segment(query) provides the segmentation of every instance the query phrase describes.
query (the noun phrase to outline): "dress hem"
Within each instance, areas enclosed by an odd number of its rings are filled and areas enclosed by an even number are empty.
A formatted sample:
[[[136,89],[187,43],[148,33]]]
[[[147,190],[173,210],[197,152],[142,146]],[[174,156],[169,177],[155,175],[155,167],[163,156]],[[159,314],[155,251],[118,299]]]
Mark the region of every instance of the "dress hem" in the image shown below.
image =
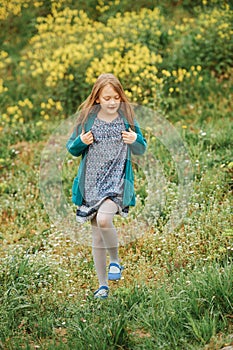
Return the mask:
[[[110,199],[117,205],[118,209],[119,210],[115,213],[123,217],[127,217],[129,209],[129,207],[123,207],[123,209],[119,203],[119,197],[111,195],[103,198],[97,203],[88,210],[88,207],[85,205],[80,206],[77,210],[76,213],[76,221],[80,223],[84,223],[88,221],[93,219],[97,213],[98,210],[101,205],[106,199]]]

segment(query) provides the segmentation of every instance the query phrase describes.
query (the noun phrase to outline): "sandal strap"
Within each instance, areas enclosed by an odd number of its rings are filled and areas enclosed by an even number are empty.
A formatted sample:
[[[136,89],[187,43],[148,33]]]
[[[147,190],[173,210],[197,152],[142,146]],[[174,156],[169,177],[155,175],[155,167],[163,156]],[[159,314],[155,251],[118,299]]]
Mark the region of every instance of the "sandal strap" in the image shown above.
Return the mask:
[[[101,290],[105,290],[108,291],[109,289],[109,287],[105,286],[100,286],[99,289],[98,289],[94,292],[94,296],[95,295],[101,291]]]
[[[109,268],[112,267],[116,267],[120,269],[120,272],[122,270],[122,266],[118,265],[120,264],[114,263],[110,263]]]
[[[100,286],[102,287],[98,287],[100,288],[96,290],[95,293],[97,293],[102,290],[104,290],[108,291],[109,289],[109,287],[105,286]]]

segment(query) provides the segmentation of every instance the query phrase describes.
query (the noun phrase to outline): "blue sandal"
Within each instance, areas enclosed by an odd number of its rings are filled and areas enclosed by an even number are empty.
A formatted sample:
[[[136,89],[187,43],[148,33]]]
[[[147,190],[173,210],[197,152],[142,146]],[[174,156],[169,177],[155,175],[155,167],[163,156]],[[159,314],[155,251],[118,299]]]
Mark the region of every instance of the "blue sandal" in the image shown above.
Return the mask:
[[[123,269],[124,268],[120,265],[116,263],[110,263],[109,267],[108,276],[108,280],[117,280],[121,279],[121,272]]]
[[[106,286],[101,286],[99,289],[94,292],[94,298],[102,299],[106,299],[108,296],[109,288]]]

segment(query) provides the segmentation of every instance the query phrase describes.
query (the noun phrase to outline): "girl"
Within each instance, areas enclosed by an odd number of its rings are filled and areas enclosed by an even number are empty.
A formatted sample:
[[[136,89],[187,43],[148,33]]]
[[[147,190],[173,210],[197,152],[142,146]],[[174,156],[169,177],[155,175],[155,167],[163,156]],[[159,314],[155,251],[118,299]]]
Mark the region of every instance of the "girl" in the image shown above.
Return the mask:
[[[138,124],[134,118],[134,112],[118,79],[112,74],[102,74],[97,79],[89,96],[80,107],[81,111],[77,121],[77,125],[67,144],[68,151],[74,156],[82,156],[77,176],[74,180],[72,190],[72,200],[78,207],[76,217],[77,221],[83,223],[90,219],[92,227],[92,250],[94,262],[99,282],[99,288],[94,293],[94,298],[107,298],[109,289],[106,274],[106,251],[110,256],[110,263],[108,271],[108,280],[117,280],[121,278],[122,267],[119,262],[118,253],[118,237],[113,222],[114,214],[127,215],[129,206],[135,206],[134,181],[131,160],[131,152],[135,154],[144,154],[146,147],[146,141],[143,137]]]

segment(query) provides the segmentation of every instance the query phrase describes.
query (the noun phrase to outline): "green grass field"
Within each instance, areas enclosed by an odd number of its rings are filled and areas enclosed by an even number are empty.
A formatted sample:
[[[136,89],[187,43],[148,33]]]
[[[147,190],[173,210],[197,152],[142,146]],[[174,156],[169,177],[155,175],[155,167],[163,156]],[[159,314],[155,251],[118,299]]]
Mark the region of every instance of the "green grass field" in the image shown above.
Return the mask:
[[[104,9],[108,2],[80,1],[80,8],[88,15],[79,14],[79,22],[75,23],[74,14],[65,9],[75,10],[73,1],[59,1],[61,8],[54,9],[50,1],[34,2],[17,0],[17,7],[7,6],[3,0],[0,15],[2,49],[0,60],[0,114],[1,118],[0,171],[1,218],[0,283],[0,349],[8,350],[27,349],[94,349],[98,350],[127,349],[218,350],[228,345],[233,347],[233,264],[232,189],[233,161],[232,157],[233,65],[231,43],[233,11],[228,2],[206,1],[160,2],[159,12],[153,11],[155,2],[120,2],[114,1]],[[93,292],[98,286],[90,247],[79,233],[80,227],[76,226],[77,236],[67,225],[54,222],[47,211],[40,188],[40,169],[42,152],[46,149],[48,140],[67,119],[91,89],[90,72],[95,76],[102,63],[104,69],[115,69],[115,62],[108,59],[120,49],[124,39],[125,54],[122,50],[121,79],[133,101],[159,113],[173,126],[187,149],[193,170],[192,189],[184,218],[174,229],[167,233],[165,227],[177,201],[179,173],[169,151],[151,128],[152,121],[142,126],[148,142],[148,150],[143,159],[134,164],[137,206],[131,210],[126,221],[117,217],[115,222],[121,236],[138,235],[118,248],[124,268],[122,280],[110,283],[110,295],[106,301],[93,300]],[[76,212],[71,203],[71,185],[79,162],[66,153],[62,165],[62,184],[66,201],[71,211]],[[96,37],[96,48],[92,53],[87,36],[83,49],[84,61],[74,55],[63,57],[59,50],[61,46],[66,50],[73,34],[73,45],[81,44],[86,31],[92,40]],[[164,178],[165,182],[162,192],[164,202],[161,207],[148,192],[159,187]],[[153,156],[161,166],[163,178],[147,169]],[[109,30],[109,24],[117,26],[120,17],[121,31],[115,43]],[[50,46],[48,37],[56,30],[61,35]],[[99,52],[97,46],[105,44],[105,52]],[[90,237],[90,227],[86,225],[84,234]],[[51,66],[59,56],[60,67]],[[143,27],[137,32],[137,21],[142,21]],[[94,57],[99,59],[100,65],[93,66]],[[50,12],[56,19],[49,24]],[[131,65],[131,54],[135,59],[135,67]],[[160,54],[162,60],[151,63]],[[47,63],[39,71],[39,62]],[[137,43],[145,46],[137,51]],[[149,197],[153,200],[145,207]],[[140,9],[147,6],[147,13]]]

